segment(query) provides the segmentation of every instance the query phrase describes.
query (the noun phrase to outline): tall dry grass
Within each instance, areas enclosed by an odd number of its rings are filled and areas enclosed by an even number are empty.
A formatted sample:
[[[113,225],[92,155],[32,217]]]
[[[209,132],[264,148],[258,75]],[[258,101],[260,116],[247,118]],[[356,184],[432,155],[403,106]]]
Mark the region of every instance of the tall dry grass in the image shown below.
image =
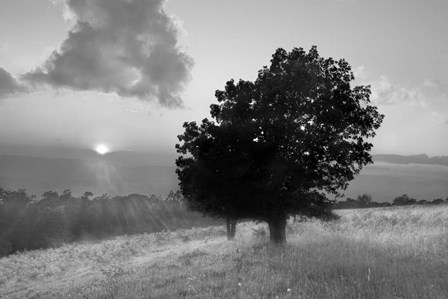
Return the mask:
[[[0,297],[23,298],[279,298],[448,298],[448,206],[419,206],[356,210],[340,210],[341,220],[324,224],[317,220],[301,223],[289,223],[287,233],[288,243],[285,248],[276,248],[269,245],[266,225],[246,223],[238,225],[236,242],[226,242],[224,229],[219,227],[158,234],[124,237],[96,244],[82,244],[68,245],[58,249],[24,253],[0,259]]]

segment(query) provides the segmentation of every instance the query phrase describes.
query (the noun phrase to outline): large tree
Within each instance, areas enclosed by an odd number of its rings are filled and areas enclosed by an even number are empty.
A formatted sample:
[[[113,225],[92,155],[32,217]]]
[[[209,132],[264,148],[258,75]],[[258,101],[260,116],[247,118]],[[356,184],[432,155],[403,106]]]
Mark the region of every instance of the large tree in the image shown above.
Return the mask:
[[[325,59],[319,56],[315,46],[307,53],[301,48],[294,48],[290,53],[280,48],[273,54],[270,66],[262,68],[258,73],[258,78],[253,82],[240,80],[237,84],[232,80],[228,81],[224,90],[215,93],[218,104],[211,104],[210,113],[214,121],[204,119],[200,125],[195,122],[184,122],[185,133],[177,137],[181,143],[175,146],[181,155],[176,162],[181,191],[191,208],[211,216],[236,219],[245,218],[266,221],[269,225],[271,240],[277,243],[284,243],[287,216],[301,214],[326,218],[331,217],[330,203],[327,194],[339,194],[365,165],[372,162],[370,152],[372,145],[368,140],[374,136],[384,117],[370,103],[370,86],[351,86],[354,76],[348,63],[344,60]]]

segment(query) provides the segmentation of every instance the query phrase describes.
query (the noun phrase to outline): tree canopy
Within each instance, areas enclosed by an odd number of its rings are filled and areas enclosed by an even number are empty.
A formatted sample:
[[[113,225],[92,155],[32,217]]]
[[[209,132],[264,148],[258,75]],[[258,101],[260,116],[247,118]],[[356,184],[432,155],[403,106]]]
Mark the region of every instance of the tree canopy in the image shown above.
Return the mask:
[[[344,189],[365,164],[372,163],[370,152],[372,145],[368,140],[374,136],[384,117],[370,103],[370,86],[356,86],[352,88],[350,84],[354,77],[349,64],[343,59],[337,61],[331,58],[325,59],[320,57],[315,46],[307,53],[301,48],[294,48],[290,53],[280,48],[273,54],[270,66],[263,67],[258,73],[258,77],[254,82],[241,80],[237,84],[233,79],[227,82],[224,90],[217,90],[215,94],[218,103],[210,105],[210,115],[215,120],[204,119],[199,125],[195,122],[184,122],[185,132],[177,137],[181,143],[176,145],[179,156],[176,162],[181,191],[191,208],[216,217],[246,218],[265,221],[269,224],[271,240],[277,243],[285,242],[285,225],[288,216],[300,214],[326,218],[331,217],[330,201],[325,194],[337,194]]]

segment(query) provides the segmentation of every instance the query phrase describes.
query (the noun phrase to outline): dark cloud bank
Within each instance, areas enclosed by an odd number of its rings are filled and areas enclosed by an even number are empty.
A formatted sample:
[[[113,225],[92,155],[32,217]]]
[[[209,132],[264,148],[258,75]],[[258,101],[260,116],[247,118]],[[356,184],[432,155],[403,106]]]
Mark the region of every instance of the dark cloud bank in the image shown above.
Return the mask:
[[[123,97],[135,97],[145,100],[157,100],[160,104],[171,107],[183,104],[179,95],[190,76],[190,70],[193,64],[192,59],[180,50],[177,42],[178,30],[173,20],[163,10],[164,0],[66,0],[67,8],[75,21],[73,28],[69,31],[68,36],[62,43],[59,50],[53,52],[42,66],[21,76],[20,81],[35,88],[46,85],[56,88],[67,88],[75,90],[89,90],[109,93],[113,91]],[[0,67],[0,98],[25,90],[21,83]]]

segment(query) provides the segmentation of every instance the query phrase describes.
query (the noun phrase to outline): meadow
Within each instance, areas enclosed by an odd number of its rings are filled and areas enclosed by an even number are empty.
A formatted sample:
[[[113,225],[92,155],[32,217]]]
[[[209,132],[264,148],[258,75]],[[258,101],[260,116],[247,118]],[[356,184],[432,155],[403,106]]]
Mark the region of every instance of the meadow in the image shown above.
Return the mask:
[[[100,242],[88,242],[68,244],[59,248],[18,253],[0,259],[0,298],[420,298],[448,298],[448,205],[418,206],[395,207],[355,210],[338,210],[339,220],[327,223],[312,219],[306,222],[288,223],[287,232],[287,245],[283,248],[269,246],[267,225],[248,222],[238,224],[236,240],[232,242],[227,241],[225,228],[221,226],[126,236]]]

